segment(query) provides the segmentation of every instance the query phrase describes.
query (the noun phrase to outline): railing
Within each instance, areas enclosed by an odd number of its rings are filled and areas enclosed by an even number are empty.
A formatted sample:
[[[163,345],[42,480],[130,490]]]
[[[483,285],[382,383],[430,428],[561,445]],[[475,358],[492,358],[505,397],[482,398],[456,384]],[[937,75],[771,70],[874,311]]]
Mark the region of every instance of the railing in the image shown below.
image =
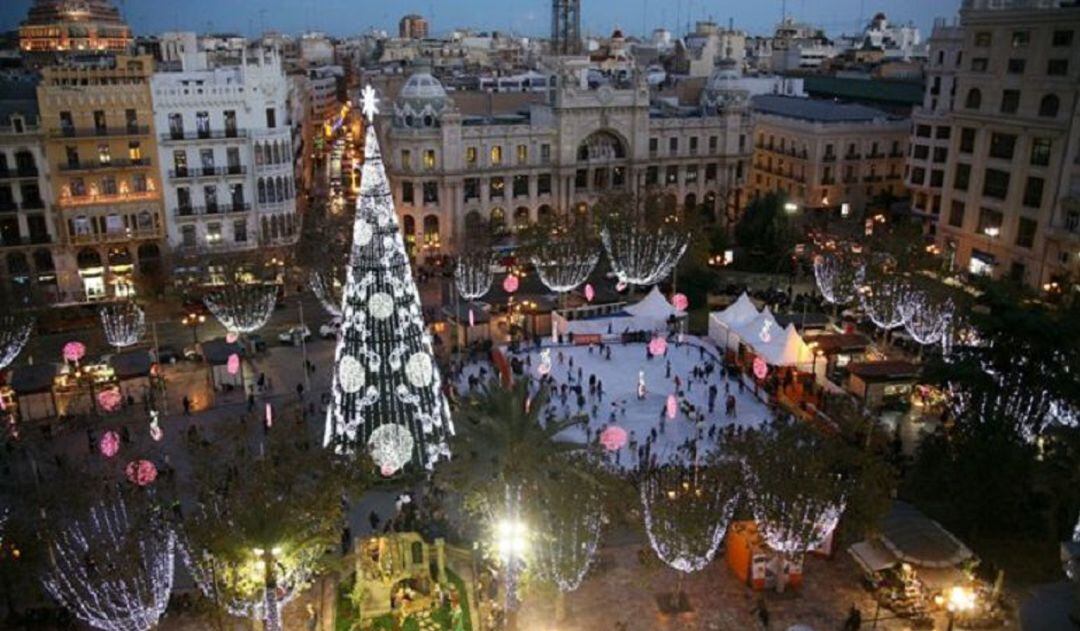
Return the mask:
[[[52,244],[53,240],[51,236],[47,234],[41,235],[31,235],[28,237],[22,237],[6,238],[0,239],[0,247],[10,247]]]
[[[43,210],[45,206],[44,200],[40,198],[36,198],[32,199],[24,199],[20,205],[23,210]]]
[[[137,239],[154,239],[163,237],[161,231],[155,228],[145,228],[141,229],[127,229],[102,233],[76,233],[70,235],[70,240],[72,244],[108,243],[127,241]]]
[[[160,135],[160,142],[194,141],[198,140],[215,139],[248,138],[249,131],[245,129],[238,129],[236,130],[214,130],[187,132],[180,130],[168,132]]]
[[[35,177],[39,175],[39,172],[36,166],[31,167],[22,167],[14,170],[6,169],[0,170],[0,179],[10,179]]]
[[[59,166],[60,172],[101,170],[118,168],[141,167],[147,167],[152,165],[150,158],[142,158],[138,159],[111,159],[107,161],[66,163]]]
[[[59,205],[64,206],[78,206],[93,205],[113,203],[124,203],[154,200],[158,199],[159,195],[157,191],[146,191],[142,192],[135,192],[111,194],[86,195],[73,195],[69,197],[61,197],[59,201]]]
[[[0,200],[0,212],[14,211],[18,209],[18,204],[13,200]]]
[[[837,157],[835,154],[826,154],[823,158],[824,163],[825,162],[832,162],[836,161]]]
[[[249,212],[251,209],[251,203],[234,203],[232,204],[225,204],[201,206],[183,206],[174,208],[173,213],[175,217],[192,217],[208,215],[219,215]]]
[[[189,179],[235,175],[245,175],[247,172],[247,167],[242,165],[232,165],[234,166],[214,167],[203,167],[174,169],[169,171],[169,179]]]
[[[82,138],[121,136],[144,135],[148,134],[150,130],[149,126],[135,125],[127,125],[129,126],[109,127],[93,127],[87,128],[65,127],[49,130],[49,135],[53,137]]]

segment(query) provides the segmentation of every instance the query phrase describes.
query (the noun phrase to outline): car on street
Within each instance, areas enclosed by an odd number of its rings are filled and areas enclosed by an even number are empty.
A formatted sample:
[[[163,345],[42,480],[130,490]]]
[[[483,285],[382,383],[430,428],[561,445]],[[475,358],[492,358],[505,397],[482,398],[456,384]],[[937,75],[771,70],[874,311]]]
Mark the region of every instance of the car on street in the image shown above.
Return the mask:
[[[319,336],[325,339],[332,339],[336,338],[341,328],[341,320],[338,318],[334,318],[319,327]]]
[[[308,341],[311,337],[311,331],[305,326],[293,326],[278,335],[278,338],[281,343],[289,345],[294,345],[299,344],[300,340]]]

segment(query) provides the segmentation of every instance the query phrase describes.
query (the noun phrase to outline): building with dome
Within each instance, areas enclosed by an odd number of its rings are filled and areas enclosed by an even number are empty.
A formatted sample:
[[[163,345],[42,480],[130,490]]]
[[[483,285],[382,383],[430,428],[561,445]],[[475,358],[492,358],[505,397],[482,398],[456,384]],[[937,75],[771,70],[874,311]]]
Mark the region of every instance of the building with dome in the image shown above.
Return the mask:
[[[44,63],[68,54],[121,53],[127,52],[133,41],[131,31],[116,8],[107,0],[36,0],[29,10],[28,15],[19,28],[19,46],[24,55],[33,62]]]
[[[463,93],[457,99],[430,73],[420,70],[406,81],[379,119],[386,162],[405,238],[417,255],[459,252],[467,239],[490,230],[502,236],[557,213],[587,212],[601,196],[612,191],[638,192],[651,187],[673,194],[680,204],[699,208],[715,217],[735,216],[751,158],[750,120],[745,93],[726,94],[714,91],[710,107],[655,100],[642,80],[600,82],[586,60],[563,61],[551,74],[554,87],[545,95],[486,95],[481,101]]]

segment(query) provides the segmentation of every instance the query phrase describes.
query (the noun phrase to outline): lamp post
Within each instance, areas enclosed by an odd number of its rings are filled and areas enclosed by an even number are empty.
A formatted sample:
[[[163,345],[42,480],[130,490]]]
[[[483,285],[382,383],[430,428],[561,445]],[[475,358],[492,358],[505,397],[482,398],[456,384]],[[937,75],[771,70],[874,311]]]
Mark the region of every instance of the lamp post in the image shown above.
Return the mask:
[[[947,621],[948,619],[947,631],[953,631],[956,617],[958,614],[963,615],[971,611],[975,608],[976,600],[976,593],[972,589],[962,586],[953,586],[949,590],[935,598],[935,602],[939,605],[944,605],[947,611]]]
[[[182,325],[187,326],[192,328],[193,340],[193,344],[198,344],[198,338],[197,334],[199,325],[205,323],[205,315],[192,312],[183,317],[181,321]]]
[[[505,609],[507,629],[514,631],[517,627],[517,617],[516,613],[517,597],[516,586],[523,558],[528,548],[528,528],[517,516],[502,519],[495,525],[495,547],[504,564],[505,594]]]

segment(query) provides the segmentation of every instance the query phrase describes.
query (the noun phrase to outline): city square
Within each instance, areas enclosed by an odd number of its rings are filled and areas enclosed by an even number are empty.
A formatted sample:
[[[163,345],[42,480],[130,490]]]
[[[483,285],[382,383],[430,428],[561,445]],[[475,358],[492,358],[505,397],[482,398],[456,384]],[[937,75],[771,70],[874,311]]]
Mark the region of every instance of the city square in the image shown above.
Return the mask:
[[[944,6],[882,0],[879,7],[839,0],[826,7],[741,7],[721,26],[701,3],[679,0],[662,10],[642,1],[640,32],[608,1],[545,0],[491,10],[520,13],[503,31],[477,0],[422,15],[391,2],[382,16],[316,2],[303,11],[262,0],[234,12],[195,0],[164,26],[156,10],[98,0],[21,0],[0,10],[9,35],[0,41],[0,441],[0,629],[351,631],[930,630],[1080,628],[1080,42],[1080,7],[1068,0],[968,0]]]

